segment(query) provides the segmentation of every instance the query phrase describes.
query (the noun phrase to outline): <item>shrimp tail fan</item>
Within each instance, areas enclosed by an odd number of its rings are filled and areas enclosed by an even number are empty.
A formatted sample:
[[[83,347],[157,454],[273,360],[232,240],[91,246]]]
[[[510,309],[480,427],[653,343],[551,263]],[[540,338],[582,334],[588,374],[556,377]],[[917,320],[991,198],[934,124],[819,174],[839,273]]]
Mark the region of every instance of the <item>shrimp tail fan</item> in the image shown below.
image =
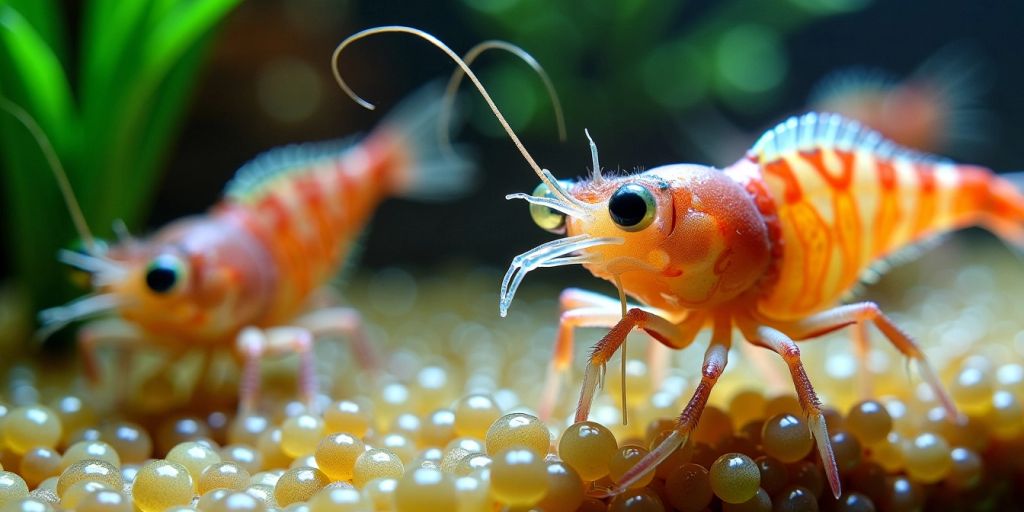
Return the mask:
[[[439,81],[422,87],[398,104],[366,140],[368,144],[395,144],[396,154],[404,155],[405,161],[396,167],[392,177],[394,185],[393,193],[398,196],[425,201],[444,200],[466,194],[474,185],[476,173],[473,160],[465,148],[449,146],[440,132],[443,126],[441,116],[446,105],[443,101],[444,89]]]

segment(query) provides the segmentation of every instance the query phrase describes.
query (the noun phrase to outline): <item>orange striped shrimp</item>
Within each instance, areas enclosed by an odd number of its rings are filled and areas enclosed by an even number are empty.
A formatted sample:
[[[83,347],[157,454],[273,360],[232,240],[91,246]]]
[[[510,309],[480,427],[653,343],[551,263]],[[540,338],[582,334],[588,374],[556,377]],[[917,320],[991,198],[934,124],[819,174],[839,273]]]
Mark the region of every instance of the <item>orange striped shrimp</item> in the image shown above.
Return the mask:
[[[575,421],[586,420],[604,367],[632,330],[638,327],[669,348],[681,349],[691,344],[700,330],[711,328],[711,339],[702,364],[702,377],[671,434],[623,476],[613,490],[594,490],[597,497],[621,493],[688,440],[725,365],[735,327],[747,342],[774,352],[786,362],[834,494],[840,496],[840,480],[821,405],[803,365],[797,341],[809,340],[848,326],[874,324],[891,343],[912,361],[954,421],[960,417],[918,345],[872,302],[835,306],[872,262],[908,245],[956,228],[979,224],[1018,246],[1024,246],[1024,198],[1009,182],[980,167],[956,164],[901,148],[859,124],[836,115],[812,113],[790,119],[765,134],[741,160],[723,170],[695,164],[669,164],[634,175],[606,176],[601,173],[596,147],[591,143],[593,166],[590,177],[574,183],[557,180],[534,162],[472,71],[435,37],[408,27],[383,27],[353,35],[339,46],[339,50],[352,41],[377,32],[410,32],[436,45],[459,63],[543,183],[531,194],[510,194],[507,198],[528,200],[532,217],[540,227],[564,236],[515,257],[501,285],[499,308],[504,317],[526,273],[539,268],[581,264],[596,276],[613,282],[621,292],[618,300],[572,289],[564,291],[553,366],[555,379],[569,367],[575,327],[605,327],[611,330],[594,346],[587,363]],[[627,294],[645,306],[626,309]],[[342,81],[342,89],[361,102]]]
[[[373,370],[377,363],[362,330],[357,310],[346,308],[310,310],[310,295],[336,274],[356,238],[380,203],[389,197],[441,198],[466,188],[471,167],[468,161],[452,151],[441,151],[437,134],[441,107],[439,91],[425,91],[404,102],[369,136],[349,140],[287,146],[264,153],[242,167],[227,186],[223,198],[205,214],[176,220],[144,239],[125,238],[105,251],[98,249],[72,200],[67,201],[88,249],[85,253],[63,251],[61,261],[90,273],[94,293],[66,305],[40,312],[44,334],[74,321],[104,313],[116,313],[116,320],[88,324],[78,333],[88,376],[98,378],[97,346],[113,344],[130,350],[146,344],[159,346],[168,352],[167,364],[192,350],[204,351],[207,364],[214,351],[233,351],[243,366],[239,405],[244,413],[254,408],[258,397],[260,360],[269,355],[298,352],[300,359],[300,394],[310,406],[317,391],[312,342],[317,335],[332,332],[348,335],[359,363]],[[29,129],[41,136],[33,121]],[[53,168],[61,180],[64,170]]]

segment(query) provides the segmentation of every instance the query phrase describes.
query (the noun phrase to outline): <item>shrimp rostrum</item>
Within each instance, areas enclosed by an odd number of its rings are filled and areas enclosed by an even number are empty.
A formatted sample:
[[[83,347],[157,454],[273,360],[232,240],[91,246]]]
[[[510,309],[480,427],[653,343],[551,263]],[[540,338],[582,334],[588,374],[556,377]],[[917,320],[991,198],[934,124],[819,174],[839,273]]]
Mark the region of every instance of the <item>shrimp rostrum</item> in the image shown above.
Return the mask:
[[[812,113],[790,119],[763,135],[738,162],[722,170],[694,164],[672,164],[625,176],[603,176],[592,145],[593,169],[589,177],[576,182],[559,181],[533,161],[469,69],[463,67],[542,182],[533,193],[507,196],[528,201],[533,219],[539,226],[563,237],[516,256],[500,288],[500,314],[505,315],[525,274],[538,268],[580,264],[596,276],[614,282],[623,296],[616,299],[572,289],[565,291],[550,379],[556,382],[569,366],[575,327],[605,327],[610,329],[589,354],[575,420],[586,421],[603,369],[631,330],[641,329],[665,346],[679,350],[691,344],[702,329],[712,330],[699,382],[670,435],[620,479],[616,488],[595,493],[601,495],[622,492],[688,440],[725,365],[735,329],[745,341],[774,353],[786,363],[835,496],[840,495],[840,481],[821,404],[802,363],[798,341],[810,340],[845,327],[873,324],[900,352],[916,364],[920,377],[930,386],[954,422],[960,417],[918,344],[871,301],[836,306],[870,264],[908,245],[959,228],[979,224],[1018,246],[1024,245],[1024,197],[1007,181],[981,167],[961,165],[899,147],[857,123],[835,115]],[[431,36],[401,26],[373,30],[412,32],[453,53]],[[539,407],[550,409],[554,394],[546,392]],[[626,294],[644,306],[625,309]]]

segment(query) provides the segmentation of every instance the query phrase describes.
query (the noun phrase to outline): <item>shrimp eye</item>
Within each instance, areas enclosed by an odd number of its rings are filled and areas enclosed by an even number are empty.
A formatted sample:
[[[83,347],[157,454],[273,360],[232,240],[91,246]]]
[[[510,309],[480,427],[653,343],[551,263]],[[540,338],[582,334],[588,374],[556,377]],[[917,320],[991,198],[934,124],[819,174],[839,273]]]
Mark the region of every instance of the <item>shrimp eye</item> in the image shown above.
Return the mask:
[[[650,225],[655,216],[655,199],[648,189],[636,184],[626,184],[619,188],[609,199],[608,208],[612,220],[621,228],[627,231],[639,231]]]
[[[145,277],[147,287],[154,292],[161,294],[169,293],[180,287],[185,281],[186,268],[184,263],[179,257],[168,254],[158,256],[151,261],[147,269]]]
[[[534,222],[540,227],[548,231],[558,234],[565,234],[565,214],[543,205],[534,204],[530,204],[529,207],[530,214]],[[534,190],[532,194],[534,197],[549,198],[554,197],[548,187],[545,183],[540,183]]]

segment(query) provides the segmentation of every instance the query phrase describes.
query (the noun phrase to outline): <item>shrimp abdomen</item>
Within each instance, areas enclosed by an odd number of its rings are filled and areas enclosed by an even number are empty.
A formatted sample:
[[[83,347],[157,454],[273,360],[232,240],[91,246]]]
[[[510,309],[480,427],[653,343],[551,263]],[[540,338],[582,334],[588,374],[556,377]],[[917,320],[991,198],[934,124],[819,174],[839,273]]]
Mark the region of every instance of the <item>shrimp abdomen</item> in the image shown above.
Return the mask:
[[[793,118],[765,135],[747,156],[759,166],[765,185],[777,204],[782,238],[782,257],[776,262],[779,276],[764,293],[761,302],[763,312],[777,318],[799,317],[834,304],[847,293],[873,264],[895,252],[954,229],[980,224],[1013,241],[1024,241],[1024,198],[1009,184],[985,168],[954,163],[901,148],[856,123],[834,115],[809,114],[798,119]]]

